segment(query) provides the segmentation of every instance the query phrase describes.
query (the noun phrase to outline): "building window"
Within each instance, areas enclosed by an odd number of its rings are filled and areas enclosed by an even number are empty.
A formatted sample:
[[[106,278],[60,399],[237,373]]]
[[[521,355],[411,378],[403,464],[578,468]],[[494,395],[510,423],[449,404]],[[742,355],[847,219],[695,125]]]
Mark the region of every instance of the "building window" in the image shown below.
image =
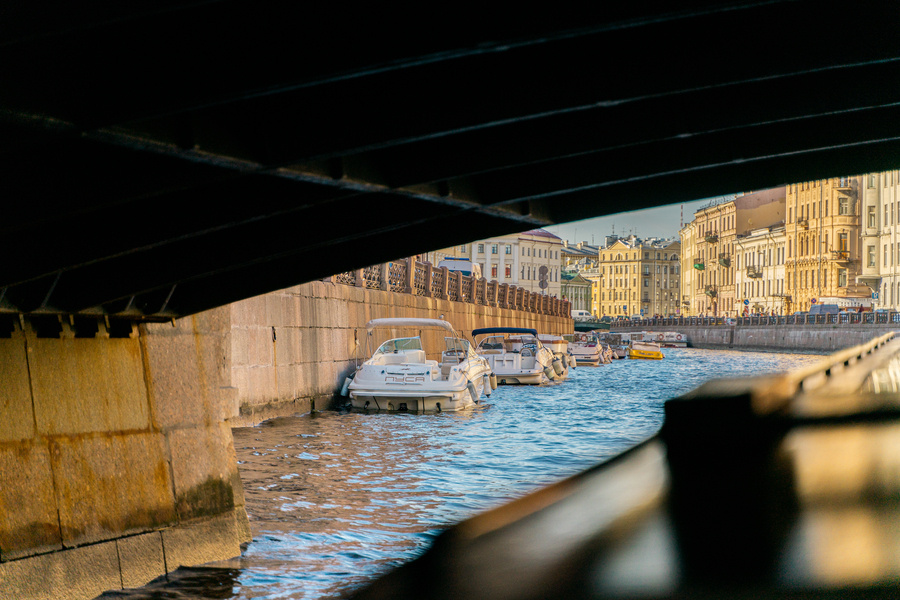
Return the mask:
[[[505,268],[505,278],[510,280],[511,276],[511,265],[506,263]]]
[[[868,215],[867,227],[872,228],[876,227],[876,206],[869,206],[867,211]]]
[[[512,254],[512,246],[510,245],[506,245],[505,248],[505,254],[510,255]]]
[[[497,253],[498,255],[498,244],[492,244],[491,247],[491,253],[496,255]]]
[[[484,245],[483,243],[479,243],[477,247],[477,251],[479,254],[483,254],[484,252]]]
[[[837,285],[840,287],[846,287],[847,283],[847,269],[838,269],[838,281]]]
[[[852,214],[851,211],[851,202],[850,198],[843,197],[839,199],[839,215],[848,215]]]
[[[466,251],[466,245],[460,245],[459,247],[459,251],[465,253]]]
[[[491,278],[496,279],[498,275],[498,266],[499,265],[493,264],[491,268]]]
[[[874,267],[876,262],[875,246],[867,246],[867,266]]]

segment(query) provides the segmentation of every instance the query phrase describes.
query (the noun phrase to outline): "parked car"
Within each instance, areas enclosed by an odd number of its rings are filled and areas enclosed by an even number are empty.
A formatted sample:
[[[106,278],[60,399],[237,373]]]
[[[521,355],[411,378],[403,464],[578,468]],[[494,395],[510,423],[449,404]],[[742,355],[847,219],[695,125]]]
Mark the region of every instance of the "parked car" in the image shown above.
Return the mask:
[[[808,313],[812,315],[825,314],[836,314],[841,312],[840,307],[835,304],[813,304]]]
[[[476,278],[480,279],[482,277],[482,273],[480,265],[469,260],[448,258],[440,261],[438,265],[438,268],[445,267],[450,271],[457,271],[466,277],[474,274]]]
[[[729,317],[724,319],[724,324],[728,326],[732,326],[736,325],[736,318],[733,318]]]

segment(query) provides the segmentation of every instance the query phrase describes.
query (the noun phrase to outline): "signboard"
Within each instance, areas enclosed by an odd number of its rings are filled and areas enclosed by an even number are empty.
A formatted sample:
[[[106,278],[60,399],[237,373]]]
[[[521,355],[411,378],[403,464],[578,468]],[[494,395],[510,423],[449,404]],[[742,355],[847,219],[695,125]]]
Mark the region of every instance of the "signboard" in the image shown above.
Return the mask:
[[[744,299],[743,302],[744,305],[747,306],[748,306],[750,302],[749,299]]]
[[[872,295],[872,299],[877,300],[878,300],[879,296],[879,292],[873,292]]]
[[[815,298],[811,298],[810,301],[811,304],[815,304],[817,303],[817,299]]]

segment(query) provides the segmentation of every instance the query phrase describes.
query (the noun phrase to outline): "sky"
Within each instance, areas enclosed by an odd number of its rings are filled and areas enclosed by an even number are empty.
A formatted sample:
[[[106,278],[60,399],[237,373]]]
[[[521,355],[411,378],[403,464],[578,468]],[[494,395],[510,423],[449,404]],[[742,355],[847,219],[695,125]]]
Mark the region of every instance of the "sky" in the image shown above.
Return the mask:
[[[676,204],[594,218],[558,225],[550,226],[543,228],[563,239],[573,243],[585,241],[593,245],[602,245],[606,236],[614,233],[621,236],[626,236],[633,233],[641,238],[657,237],[662,238],[677,237],[680,229],[683,207],[683,223],[689,223],[693,218],[694,212],[712,202],[719,203],[723,197],[716,197],[680,204]]]

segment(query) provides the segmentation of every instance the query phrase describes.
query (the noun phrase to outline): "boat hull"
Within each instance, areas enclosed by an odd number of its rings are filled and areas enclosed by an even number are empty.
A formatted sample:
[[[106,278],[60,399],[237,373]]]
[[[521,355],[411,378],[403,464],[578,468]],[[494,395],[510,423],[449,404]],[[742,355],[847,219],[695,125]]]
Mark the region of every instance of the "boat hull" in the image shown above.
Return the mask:
[[[663,353],[658,351],[650,351],[644,350],[628,349],[628,358],[632,359],[636,359],[659,360],[664,358]]]
[[[600,362],[600,357],[599,355],[591,357],[580,357],[576,355],[575,359],[577,366],[599,366]]]
[[[495,373],[497,378],[498,384],[509,385],[519,384],[528,385],[537,385],[549,381],[543,371],[535,371],[533,372],[511,373],[505,373],[499,372]]]
[[[353,408],[373,410],[421,412],[453,412],[472,407],[478,402],[474,398],[480,399],[484,390],[484,377],[479,377],[471,383],[475,392],[474,397],[468,386],[464,387],[436,389],[405,387],[385,390],[381,388],[358,386],[350,391],[350,403]]]

